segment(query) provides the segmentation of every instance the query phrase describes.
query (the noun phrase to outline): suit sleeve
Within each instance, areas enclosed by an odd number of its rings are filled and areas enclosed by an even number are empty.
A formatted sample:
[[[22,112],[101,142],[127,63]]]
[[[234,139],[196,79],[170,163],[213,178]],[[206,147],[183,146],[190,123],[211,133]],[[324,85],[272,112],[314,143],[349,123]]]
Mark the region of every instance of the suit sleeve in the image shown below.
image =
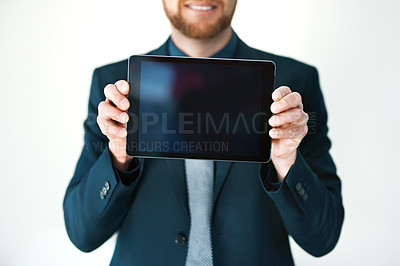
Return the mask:
[[[327,124],[327,113],[319,83],[317,70],[312,67],[307,86],[302,96],[305,112],[309,113],[308,133],[299,146],[296,159],[282,183],[277,187],[271,185],[271,181],[276,180],[273,162],[260,166],[260,176],[261,182],[266,192],[274,202],[280,214],[286,229],[296,242],[306,251],[314,256],[322,256],[330,252],[335,246],[339,238],[344,218],[344,210],[342,205],[341,188],[341,182],[336,173],[336,167],[329,153],[331,143],[327,135],[328,131]]]
[[[132,196],[139,179],[143,166],[143,160],[135,158],[129,175],[129,181],[125,182],[121,178],[121,174],[113,168],[108,147],[108,139],[101,133],[96,121],[98,103],[104,99],[102,85],[100,81],[100,68],[94,71],[89,102],[88,116],[84,123],[84,146],[76,167],[74,175],[67,189],[63,203],[65,224],[69,237],[76,247],[83,251],[88,252],[94,250],[102,244],[117,231],[128,210],[132,201]]]

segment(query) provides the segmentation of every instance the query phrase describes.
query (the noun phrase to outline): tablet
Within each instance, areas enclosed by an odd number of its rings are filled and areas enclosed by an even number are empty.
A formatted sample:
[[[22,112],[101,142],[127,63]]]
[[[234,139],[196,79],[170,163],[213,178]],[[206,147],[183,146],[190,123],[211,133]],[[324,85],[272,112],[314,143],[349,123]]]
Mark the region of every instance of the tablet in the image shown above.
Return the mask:
[[[221,160],[252,162],[266,162],[270,159],[271,139],[268,134],[270,129],[268,120],[271,116],[270,108],[274,86],[275,72],[275,64],[271,61],[182,57],[158,56],[140,56],[134,55],[129,58],[128,69],[128,80],[130,87],[128,98],[131,104],[128,113],[130,118],[127,127],[128,133],[126,147],[128,155],[138,157],[175,158]]]

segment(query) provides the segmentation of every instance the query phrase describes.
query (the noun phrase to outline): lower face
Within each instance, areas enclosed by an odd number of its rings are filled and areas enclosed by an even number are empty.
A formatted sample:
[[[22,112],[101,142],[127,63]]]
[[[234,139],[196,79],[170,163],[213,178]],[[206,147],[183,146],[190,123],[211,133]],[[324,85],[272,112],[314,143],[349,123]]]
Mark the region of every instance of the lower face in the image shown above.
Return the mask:
[[[230,24],[235,10],[236,0],[163,0],[164,8],[167,16],[174,27],[187,37],[197,39],[209,39],[217,35],[227,28]]]

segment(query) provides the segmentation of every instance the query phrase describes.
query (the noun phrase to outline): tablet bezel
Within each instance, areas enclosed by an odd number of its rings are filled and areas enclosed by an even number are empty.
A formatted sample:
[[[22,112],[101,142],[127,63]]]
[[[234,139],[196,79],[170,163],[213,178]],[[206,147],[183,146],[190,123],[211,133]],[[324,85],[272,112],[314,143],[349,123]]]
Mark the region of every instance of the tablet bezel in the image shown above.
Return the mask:
[[[151,158],[202,159],[225,161],[258,162],[266,163],[270,160],[271,139],[268,133],[271,128],[268,122],[268,118],[272,116],[270,109],[272,102],[272,94],[274,87],[276,69],[274,61],[264,60],[234,59],[218,58],[205,58],[187,57],[165,56],[141,55],[132,55],[128,61],[128,82],[130,85],[130,91],[127,97],[132,101],[128,110],[129,120],[127,124],[128,134],[126,140],[126,151],[129,156]],[[136,127],[140,124],[140,103],[141,61],[162,62],[192,63],[213,64],[263,66],[264,79],[267,84],[267,88],[263,91],[263,95],[260,100],[260,110],[265,110],[265,116],[260,116],[260,132],[265,132],[259,134],[259,150],[257,156],[241,156],[225,154],[214,155],[203,153],[195,153],[151,152],[137,150],[137,145],[132,145],[138,142],[139,132]]]

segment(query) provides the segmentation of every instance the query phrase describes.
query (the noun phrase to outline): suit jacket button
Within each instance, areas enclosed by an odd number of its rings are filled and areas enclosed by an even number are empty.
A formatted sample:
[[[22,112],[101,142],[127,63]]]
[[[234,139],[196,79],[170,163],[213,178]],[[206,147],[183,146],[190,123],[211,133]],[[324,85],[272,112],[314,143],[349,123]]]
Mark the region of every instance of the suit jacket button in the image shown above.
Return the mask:
[[[308,194],[306,193],[302,196],[302,200],[305,201],[308,199]]]
[[[103,187],[101,191],[103,194],[107,195],[108,193],[108,189],[107,191],[106,187]]]
[[[110,184],[107,180],[104,185],[104,187],[105,187],[107,191],[109,191],[111,187],[110,188]]]
[[[298,191],[302,189],[303,187],[302,183],[301,182],[297,182],[295,186],[296,190]]]
[[[100,191],[100,197],[103,201],[104,200],[106,196],[104,192],[103,194],[103,191]]]
[[[186,243],[186,237],[184,233],[178,233],[175,238],[175,243],[178,245],[185,245]]]
[[[306,194],[306,192],[304,188],[300,188],[302,189],[298,190],[298,193],[301,197]]]

